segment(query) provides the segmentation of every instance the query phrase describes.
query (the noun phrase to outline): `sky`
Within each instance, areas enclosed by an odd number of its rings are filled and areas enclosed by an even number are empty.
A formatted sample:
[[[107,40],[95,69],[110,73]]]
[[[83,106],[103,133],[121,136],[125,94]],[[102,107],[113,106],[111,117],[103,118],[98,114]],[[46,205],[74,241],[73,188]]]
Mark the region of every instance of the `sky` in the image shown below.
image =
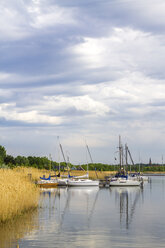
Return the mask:
[[[115,157],[118,157],[118,138],[120,134],[124,146],[126,142],[135,162],[149,163],[150,157],[153,163],[162,163],[165,159],[165,72],[164,64],[165,54],[165,0],[159,0],[27,0],[0,0],[0,144],[6,148],[8,154],[15,156],[51,156],[54,161],[62,160],[59,150],[59,139],[65,154],[74,165],[89,162],[91,158],[86,154],[85,143],[89,146],[93,161],[97,163],[116,163]]]

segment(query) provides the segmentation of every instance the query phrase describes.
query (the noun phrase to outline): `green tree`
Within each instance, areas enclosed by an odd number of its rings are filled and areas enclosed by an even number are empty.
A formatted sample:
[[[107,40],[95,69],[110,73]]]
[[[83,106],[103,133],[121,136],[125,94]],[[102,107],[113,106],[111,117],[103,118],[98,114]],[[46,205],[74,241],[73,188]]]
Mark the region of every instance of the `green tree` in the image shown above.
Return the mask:
[[[15,159],[15,161],[16,165],[21,166],[28,166],[29,164],[29,162],[27,158],[23,156],[17,156]]]
[[[0,164],[1,166],[4,162],[6,155],[6,151],[4,147],[0,145]]]
[[[15,158],[14,157],[10,155],[6,155],[5,160],[4,158],[4,163],[10,167],[14,167],[15,163]]]

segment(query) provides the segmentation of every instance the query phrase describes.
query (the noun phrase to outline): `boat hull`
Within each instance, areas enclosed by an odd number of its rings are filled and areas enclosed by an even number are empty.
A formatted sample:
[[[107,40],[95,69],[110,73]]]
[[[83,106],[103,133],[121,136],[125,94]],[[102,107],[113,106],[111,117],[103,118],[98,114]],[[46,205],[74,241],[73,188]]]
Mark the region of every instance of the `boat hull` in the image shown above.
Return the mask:
[[[58,184],[57,180],[51,180],[45,181],[47,180],[42,180],[40,181],[36,184],[40,187],[45,188],[54,188],[58,186]]]
[[[69,180],[68,182],[68,186],[73,187],[84,187],[95,186],[99,186],[99,181],[87,180]]]
[[[39,182],[38,186],[44,188],[54,188],[58,186],[58,183],[42,183],[40,184]]]
[[[58,179],[58,186],[67,186],[68,184],[68,179]]]
[[[140,186],[141,184],[141,182],[140,181],[130,180],[115,180],[117,181],[112,181],[110,182],[110,186],[117,186],[121,187],[134,186]]]

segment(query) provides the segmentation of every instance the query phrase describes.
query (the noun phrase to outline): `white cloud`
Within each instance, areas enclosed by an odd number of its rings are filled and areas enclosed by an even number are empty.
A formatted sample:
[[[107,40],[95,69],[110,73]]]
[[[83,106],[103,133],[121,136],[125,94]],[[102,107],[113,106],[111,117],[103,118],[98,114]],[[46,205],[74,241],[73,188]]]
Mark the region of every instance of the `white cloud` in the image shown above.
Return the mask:
[[[41,9],[35,7],[31,8],[33,7],[30,8],[29,13],[35,14],[31,23],[31,25],[32,27],[41,29],[42,28],[50,27],[61,24],[67,24],[67,25],[71,24],[75,24],[74,14],[73,10],[65,8],[60,7],[58,6],[54,6],[49,8],[45,6]]]
[[[27,1],[20,1],[22,0],[14,1],[7,0],[0,3],[0,16],[1,14],[0,23],[0,28],[1,36],[0,40],[18,40],[23,39],[27,37],[36,35],[35,30],[38,29],[45,29],[53,26],[62,25],[71,25],[76,23],[74,15],[76,9],[61,7],[57,5],[51,5],[51,1],[35,1],[31,0]]]
[[[44,132],[44,141],[49,143],[50,139],[46,141],[45,137],[52,137],[52,133],[65,135],[66,143],[72,147],[81,146],[78,136],[86,136],[88,143],[91,147],[103,147],[107,149],[106,159],[110,159],[108,147],[109,141],[113,148],[119,133],[132,141],[135,147],[145,144],[151,144],[157,141],[164,143],[163,136],[165,131],[164,122],[165,77],[164,64],[165,51],[164,32],[160,32],[165,23],[164,14],[164,1],[128,1],[98,2],[94,9],[89,7],[89,1],[79,5],[79,1],[72,1],[68,3],[64,1],[58,1],[44,0],[6,0],[0,2],[0,14],[1,50],[2,54],[1,58],[0,85],[2,86],[0,92],[1,97],[0,116],[9,121],[20,121],[32,124],[42,123],[43,129],[35,129],[40,141]],[[7,128],[3,126],[6,131],[6,136],[10,143],[15,142],[16,138],[10,139]],[[32,134],[28,144],[32,143],[33,131],[29,129]],[[100,160],[101,156],[101,152],[97,154]],[[22,133],[27,137],[22,127]],[[50,128],[47,124],[53,124]]]
[[[0,83],[1,81],[4,82],[4,79],[5,81],[10,79],[12,76],[10,73],[0,72]]]
[[[20,84],[20,86],[24,84],[24,83],[39,82],[39,83],[46,80],[60,79],[63,75],[61,74],[54,74],[38,75],[30,75],[22,74],[12,73],[0,72],[0,84],[9,83],[13,83]]]
[[[40,123],[55,124],[53,125],[60,124],[62,121],[63,120],[59,117],[53,116],[49,116],[44,114],[40,114],[37,110],[24,111],[16,108],[15,103],[11,103],[9,104],[5,103],[0,105],[0,117],[3,118],[4,118],[9,121],[20,121],[30,123]]]
[[[7,0],[0,3],[0,17],[1,15],[0,22],[0,28],[1,36],[0,40],[9,40],[13,39],[14,40],[18,40],[26,37],[29,35],[29,31],[27,28],[27,23],[26,14],[24,10],[24,6],[22,2],[20,0],[18,4],[13,5],[15,1],[12,2]],[[22,14],[21,12],[20,10],[22,10]]]
[[[123,71],[141,71],[145,73],[149,73],[156,74],[163,68],[163,64],[165,52],[165,46],[163,41],[165,36],[154,36],[150,33],[146,33],[138,30],[134,30],[130,28],[114,28],[114,31],[107,37],[101,38],[97,38],[85,37],[84,42],[77,45],[72,48],[73,53],[77,55],[77,60],[81,61],[86,67],[91,68],[102,68],[106,67],[110,74],[116,71],[120,71],[120,73]]]
[[[165,11],[165,4],[164,0],[151,1],[149,0],[147,1],[137,1],[136,3],[134,2],[131,3],[131,0],[129,3],[129,7],[134,7],[134,15],[138,22],[142,22],[144,26],[149,23],[149,24],[154,26],[157,25],[157,27],[160,27],[164,25],[165,23],[165,17],[164,19]]]
[[[52,109],[57,110],[55,109],[67,110],[67,108],[69,108],[73,107],[79,111],[83,111],[88,112],[88,116],[89,114],[93,114],[96,116],[102,116],[109,112],[109,107],[107,107],[104,103],[97,101],[93,99],[89,96],[88,95],[84,95],[82,96],[76,96],[66,97],[62,96],[52,97],[45,96],[44,98],[46,105],[44,105],[44,108]]]

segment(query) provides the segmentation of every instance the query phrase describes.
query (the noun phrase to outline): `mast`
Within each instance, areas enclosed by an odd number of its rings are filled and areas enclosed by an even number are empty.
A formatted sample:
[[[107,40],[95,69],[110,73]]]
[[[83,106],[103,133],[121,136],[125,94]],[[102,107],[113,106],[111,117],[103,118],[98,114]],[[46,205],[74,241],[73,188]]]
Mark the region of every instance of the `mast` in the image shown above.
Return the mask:
[[[86,145],[87,151],[89,155],[91,162],[93,165],[93,160],[88,146],[86,142],[85,141]],[[98,177],[97,173],[95,168],[95,172],[97,179]],[[88,170],[88,163],[87,165],[87,172]],[[88,171],[88,175],[89,177],[89,173]]]
[[[120,172],[121,174],[122,160],[122,150],[121,141],[121,137],[119,134],[119,160]]]
[[[57,136],[59,146],[58,147],[58,154],[59,168],[59,174],[60,172],[60,145],[59,136]]]
[[[125,146],[125,156],[126,168],[126,172],[128,172],[128,147],[126,143]]]
[[[65,157],[62,146],[59,142],[61,152],[65,163],[67,167],[68,173],[69,176],[69,171],[68,164],[65,158]]]
[[[134,166],[134,162],[132,158],[131,154],[127,146],[127,150],[130,158],[133,166]],[[131,171],[131,164],[130,166],[130,173]]]
[[[132,163],[134,166],[134,161],[133,160],[130,152],[128,148],[128,153],[130,157]]]
[[[87,150],[89,154],[91,161],[92,165],[93,163],[92,157],[88,146],[88,145],[86,143]]]

